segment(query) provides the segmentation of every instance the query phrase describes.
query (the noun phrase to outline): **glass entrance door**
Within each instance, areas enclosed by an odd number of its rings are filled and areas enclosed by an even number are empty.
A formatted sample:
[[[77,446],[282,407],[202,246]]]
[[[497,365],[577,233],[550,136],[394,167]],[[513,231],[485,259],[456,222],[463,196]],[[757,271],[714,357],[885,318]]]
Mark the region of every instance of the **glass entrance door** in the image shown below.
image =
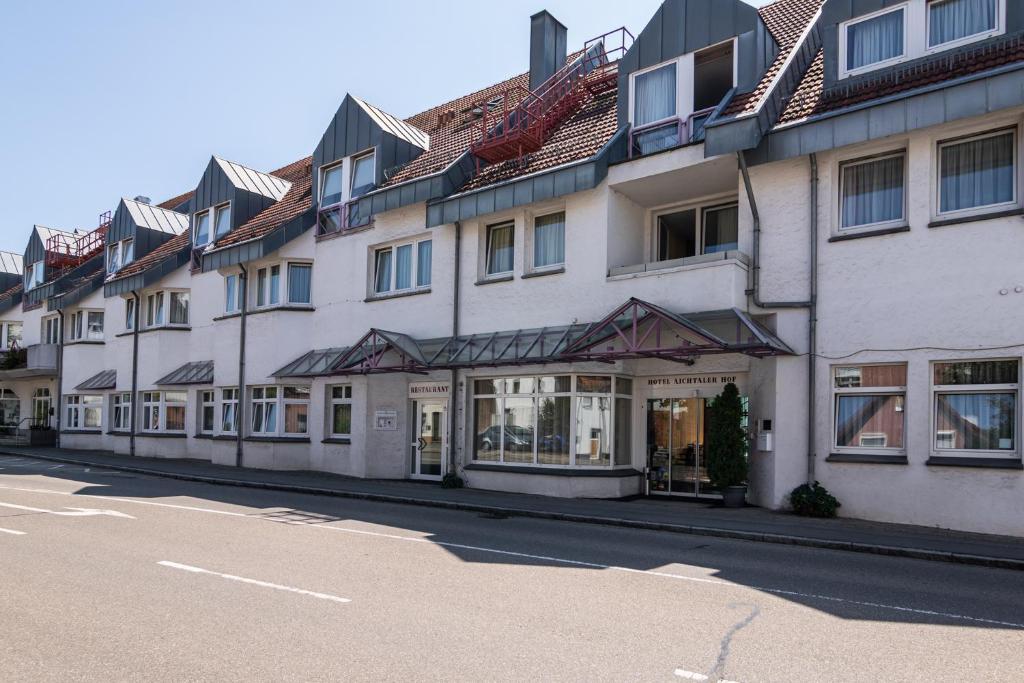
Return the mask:
[[[649,493],[656,494],[698,496],[712,493],[703,456],[705,413],[706,401],[700,398],[684,399],[653,399],[648,401],[648,443]]]
[[[416,417],[411,454],[411,477],[418,478],[438,479],[442,476],[446,434],[445,404],[441,402],[415,401],[414,406],[414,413]]]

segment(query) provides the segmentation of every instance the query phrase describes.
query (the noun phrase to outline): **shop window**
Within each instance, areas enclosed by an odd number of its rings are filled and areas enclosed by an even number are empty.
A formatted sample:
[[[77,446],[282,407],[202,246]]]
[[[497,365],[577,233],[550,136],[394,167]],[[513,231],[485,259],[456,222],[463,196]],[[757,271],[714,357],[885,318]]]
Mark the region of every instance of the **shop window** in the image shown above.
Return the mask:
[[[103,397],[99,395],[69,395],[65,397],[66,413],[66,422],[65,429],[99,431],[102,423]]]
[[[972,454],[989,452],[998,455],[1015,455],[1017,450],[1019,376],[1019,362],[1015,360],[937,362],[933,364],[934,418],[934,446],[937,451],[960,451]]]
[[[840,230],[869,228],[875,229],[905,223],[905,177],[906,155],[903,151],[894,154],[846,162],[840,165]]]
[[[111,395],[111,431],[120,432],[130,431],[131,427],[131,393],[116,393]]]
[[[473,460],[514,465],[605,467],[612,465],[615,450],[615,465],[627,465],[631,462],[630,445],[631,397],[627,394],[613,394],[613,378],[609,376],[564,376],[485,378],[473,380],[474,432]],[[617,392],[632,392],[628,382],[616,388]]]
[[[185,421],[187,401],[187,393],[182,391],[142,392],[142,421],[141,430],[148,432],[183,433],[185,429]]]
[[[969,213],[1017,206],[1017,136],[1016,129],[989,133],[939,144],[939,215]]]
[[[347,437],[351,436],[352,414],[352,387],[348,385],[330,386],[330,425],[329,434],[334,437]]]
[[[834,404],[835,408],[834,445],[837,449],[900,450],[904,449],[906,388],[906,365],[900,364],[882,365],[841,366],[834,369],[833,378]]]

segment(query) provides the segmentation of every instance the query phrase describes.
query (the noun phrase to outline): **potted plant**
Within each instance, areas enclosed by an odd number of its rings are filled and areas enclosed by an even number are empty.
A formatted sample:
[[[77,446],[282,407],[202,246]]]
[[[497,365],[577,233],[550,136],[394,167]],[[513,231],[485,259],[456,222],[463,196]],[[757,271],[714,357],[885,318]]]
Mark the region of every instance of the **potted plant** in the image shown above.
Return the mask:
[[[721,492],[726,507],[743,507],[747,488],[748,465],[747,456],[747,435],[743,425],[744,414],[743,403],[736,385],[730,382],[724,388],[721,394],[712,401],[710,408],[710,417],[705,439],[705,447],[708,475],[712,486]]]

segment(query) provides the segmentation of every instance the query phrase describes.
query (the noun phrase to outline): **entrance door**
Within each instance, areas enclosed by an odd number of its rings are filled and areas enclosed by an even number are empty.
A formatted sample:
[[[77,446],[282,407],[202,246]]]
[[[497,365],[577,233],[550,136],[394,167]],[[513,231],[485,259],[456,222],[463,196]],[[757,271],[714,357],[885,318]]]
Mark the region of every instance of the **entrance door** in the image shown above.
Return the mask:
[[[648,491],[653,494],[696,496],[712,494],[703,458],[704,432],[706,401],[700,398],[683,399],[654,399],[648,401]]]
[[[415,401],[414,406],[414,415],[416,416],[411,453],[411,469],[410,473],[413,478],[440,479],[443,473],[446,436],[446,403],[434,401]]]

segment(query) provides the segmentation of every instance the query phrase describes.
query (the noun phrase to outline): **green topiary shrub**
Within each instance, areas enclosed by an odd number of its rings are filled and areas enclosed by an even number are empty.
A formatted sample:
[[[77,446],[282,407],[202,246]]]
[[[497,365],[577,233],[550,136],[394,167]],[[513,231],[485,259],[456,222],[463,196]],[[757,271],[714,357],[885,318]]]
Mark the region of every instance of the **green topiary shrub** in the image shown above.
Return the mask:
[[[441,483],[442,488],[453,489],[463,488],[464,482],[459,476],[452,472],[444,474]]]
[[[802,516],[826,518],[836,517],[837,510],[841,505],[839,501],[816,481],[812,484],[804,484],[794,489],[790,495],[790,503],[795,514]]]
[[[708,475],[712,486],[720,490],[732,486],[739,486],[746,483],[748,475],[747,446],[747,435],[743,426],[744,412],[743,403],[736,385],[730,382],[724,388],[721,394],[712,401],[709,413],[709,420],[705,440]]]

